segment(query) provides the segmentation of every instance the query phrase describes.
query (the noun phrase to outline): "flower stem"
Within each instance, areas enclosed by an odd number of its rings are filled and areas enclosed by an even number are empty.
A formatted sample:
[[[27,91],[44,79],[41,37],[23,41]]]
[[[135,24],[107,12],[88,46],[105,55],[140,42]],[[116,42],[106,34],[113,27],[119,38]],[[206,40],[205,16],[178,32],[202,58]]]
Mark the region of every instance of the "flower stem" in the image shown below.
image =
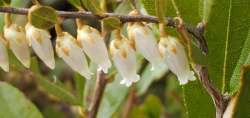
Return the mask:
[[[12,23],[11,14],[10,13],[6,13],[4,17],[5,18],[4,21],[6,26],[9,27]]]
[[[97,73],[97,78],[94,91],[94,95],[91,102],[88,114],[88,118],[96,118],[97,113],[99,108],[102,97],[107,83],[107,79],[105,74],[102,72],[97,72],[98,74]]]
[[[63,36],[63,32],[61,27],[59,23],[56,23],[55,26],[55,30],[58,37]]]

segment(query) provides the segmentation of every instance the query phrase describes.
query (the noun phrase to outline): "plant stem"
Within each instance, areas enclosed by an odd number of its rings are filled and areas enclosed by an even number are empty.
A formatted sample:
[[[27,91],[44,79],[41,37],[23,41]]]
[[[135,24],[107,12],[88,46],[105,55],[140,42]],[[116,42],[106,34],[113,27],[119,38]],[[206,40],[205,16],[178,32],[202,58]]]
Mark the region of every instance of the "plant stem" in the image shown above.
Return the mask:
[[[105,89],[107,83],[107,79],[104,73],[102,72],[100,72],[98,71],[95,87],[94,91],[94,95],[91,102],[88,114],[88,118],[95,118],[98,112],[98,109],[100,105],[102,96],[103,96],[103,93]]]
[[[212,98],[213,99],[216,110],[216,118],[222,118],[226,108],[230,99],[228,96],[225,96],[221,94],[218,90],[210,81],[208,75],[208,70],[207,68],[200,65],[196,65],[196,72],[198,75],[201,82],[203,86],[206,90],[208,93]]]
[[[128,97],[125,105],[124,108],[122,115],[122,118],[129,118],[129,115],[132,109],[136,95],[135,86],[133,85],[130,89]]]
[[[66,18],[80,18],[84,19],[88,18],[97,19],[101,20],[108,17],[115,17],[119,18],[122,22],[144,22],[159,23],[159,19],[158,18],[154,16],[144,15],[133,16],[127,15],[123,15],[112,13],[104,13],[104,14],[100,16],[90,13],[92,12],[76,11],[57,11],[58,16]],[[188,32],[194,36],[197,42],[201,42],[201,44],[204,44],[205,40],[203,33],[204,29],[199,28],[195,26],[184,23],[184,27]],[[10,13],[14,14],[27,15],[29,9],[25,8],[4,7],[0,7],[0,12]],[[171,17],[167,17],[166,20],[167,26],[172,27],[176,27],[176,25],[174,19]],[[207,54],[207,47],[202,47],[204,48],[201,48],[204,54]],[[202,46],[206,46],[208,45],[204,45]],[[203,26],[202,28],[204,28]]]

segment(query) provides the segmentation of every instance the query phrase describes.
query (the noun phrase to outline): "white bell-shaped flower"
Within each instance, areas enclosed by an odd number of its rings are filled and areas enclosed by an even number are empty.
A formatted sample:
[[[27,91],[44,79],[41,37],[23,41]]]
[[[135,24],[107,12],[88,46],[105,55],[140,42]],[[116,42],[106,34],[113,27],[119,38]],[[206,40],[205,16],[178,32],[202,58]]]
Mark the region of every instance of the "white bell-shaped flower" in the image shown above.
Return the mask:
[[[88,66],[87,60],[79,45],[76,43],[76,39],[73,36],[66,32],[62,32],[62,35],[58,36],[57,35],[56,44],[56,51],[59,57],[60,57],[75,71],[79,73],[87,79],[90,79],[92,74],[89,69]]]
[[[128,42],[128,41],[124,36],[122,40],[117,40],[117,39],[112,41],[110,47],[112,58],[117,69],[119,73],[122,77],[123,78],[120,84],[123,84],[127,86],[128,87],[132,85],[130,84],[137,82],[140,78],[141,77],[137,74],[136,65],[136,57],[135,52],[133,48]]]
[[[87,55],[94,63],[98,65],[98,70],[102,70],[105,73],[107,73],[109,68],[111,67],[111,64],[108,53],[107,48],[104,41],[102,36],[101,36],[100,32],[99,32],[95,29],[87,25],[82,25],[84,26],[78,26],[78,28],[77,33],[78,33],[77,37],[77,41],[82,47],[82,48]]]
[[[38,56],[49,68],[54,69],[55,67],[54,53],[51,41],[50,40],[51,36],[48,31],[41,29],[39,29],[33,26],[29,23],[27,23],[25,27],[26,31],[26,36],[30,44],[34,51]]]
[[[194,75],[194,72],[190,70],[190,68],[188,60],[186,55],[185,50],[182,44],[174,37],[170,36],[165,36],[167,37],[162,37],[160,41],[159,46],[160,51],[163,56],[163,57],[169,68],[177,77],[181,85],[182,85],[186,84],[190,79],[191,81],[196,79]]]
[[[20,62],[27,68],[29,68],[30,64],[30,54],[29,49],[28,42],[26,38],[24,28],[15,24],[11,24],[9,25],[5,25],[4,28],[4,36],[8,42],[9,43],[9,47]]]
[[[4,71],[9,72],[9,64],[8,55],[7,48],[6,47],[7,43],[3,37],[4,36],[0,36],[0,66]]]
[[[136,50],[140,52],[145,58],[147,60],[152,64],[152,70],[158,66],[160,66],[160,64],[162,60],[160,53],[158,49],[157,42],[155,37],[153,33],[148,26],[145,25],[141,23],[131,23],[133,24],[129,24],[128,29],[128,35],[130,40],[134,40],[135,42]]]

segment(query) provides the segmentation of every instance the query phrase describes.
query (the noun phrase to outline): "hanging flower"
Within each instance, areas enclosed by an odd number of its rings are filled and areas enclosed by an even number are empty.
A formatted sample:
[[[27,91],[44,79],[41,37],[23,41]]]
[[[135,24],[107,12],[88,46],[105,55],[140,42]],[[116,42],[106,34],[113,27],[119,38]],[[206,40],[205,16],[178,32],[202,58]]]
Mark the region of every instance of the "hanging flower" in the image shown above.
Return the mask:
[[[160,51],[163,56],[165,61],[167,64],[169,68],[177,77],[181,85],[186,84],[190,79],[191,81],[196,79],[194,75],[194,72],[190,70],[190,69],[187,57],[183,46],[176,38],[171,36],[166,36],[168,37],[162,37],[160,41],[159,46]]]
[[[0,39],[0,66],[4,71],[9,72],[9,64],[8,55],[7,48],[6,47],[7,43],[1,34]]]
[[[9,47],[17,58],[25,67],[29,68],[30,64],[30,56],[28,42],[26,38],[24,28],[15,24],[4,25],[4,35],[7,40],[9,43]]]
[[[56,42],[56,51],[59,57],[60,57],[75,71],[79,73],[87,79],[90,79],[92,74],[89,69],[88,66],[88,64],[85,56],[80,47],[76,42],[76,39],[68,33],[66,32],[62,32],[62,34],[57,36]]]
[[[153,69],[160,65],[161,60],[162,60],[159,52],[157,44],[156,39],[152,31],[145,25],[141,23],[130,23],[128,27],[128,35],[130,40],[134,40],[135,42],[136,49],[152,64],[152,66],[151,70],[155,70]]]
[[[120,84],[123,84],[127,86],[128,87],[132,85],[130,84],[137,82],[140,78],[140,77],[136,72],[136,57],[135,52],[131,46],[128,41],[129,40],[124,37],[121,38],[123,39],[116,39],[112,41],[110,47],[113,60],[116,67],[118,71],[123,78]]]
[[[111,64],[106,46],[102,36],[101,36],[100,32],[99,32],[95,29],[87,25],[78,25],[78,27],[77,34],[78,32],[77,38],[77,42],[81,44],[80,45],[84,51],[91,60],[98,65],[98,69],[99,71],[101,70],[105,73],[107,73],[109,68],[111,67]]]
[[[38,56],[49,68],[53,69],[55,68],[55,64],[54,55],[52,44],[50,40],[51,36],[48,31],[41,29],[39,29],[33,26],[29,23],[27,23],[25,27],[26,31],[26,36],[30,44],[35,52]]]

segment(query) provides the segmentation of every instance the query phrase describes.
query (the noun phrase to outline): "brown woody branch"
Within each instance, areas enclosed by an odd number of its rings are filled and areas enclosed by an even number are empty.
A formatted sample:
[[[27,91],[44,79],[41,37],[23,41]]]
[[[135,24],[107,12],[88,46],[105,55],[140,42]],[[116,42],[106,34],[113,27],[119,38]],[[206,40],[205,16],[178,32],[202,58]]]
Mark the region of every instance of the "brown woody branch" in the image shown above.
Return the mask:
[[[101,16],[95,15],[90,12],[69,11],[57,11],[57,12],[60,17],[69,18],[80,18],[84,19],[88,18],[93,19],[98,19],[100,20],[109,17],[115,17],[119,18],[122,22],[144,22],[159,23],[159,19],[157,17],[153,16],[145,15],[133,16],[127,15],[123,15],[112,13],[105,13],[102,15]],[[198,43],[198,47],[202,50],[204,54],[207,54],[208,52],[208,47],[207,47],[205,39],[203,35],[204,31],[205,25],[204,23],[199,23],[199,25],[197,27],[189,24],[184,23],[184,27],[188,32],[189,33],[194,36],[196,40],[194,41]],[[14,14],[27,15],[29,9],[27,8],[23,8],[5,7],[0,7],[0,12],[10,13]],[[175,20],[171,17],[167,17],[166,20],[167,26],[172,27],[176,27],[176,25]]]
[[[210,81],[208,75],[208,70],[207,68],[200,65],[196,65],[196,72],[198,75],[201,82],[203,86],[206,90],[208,93],[212,98],[214,102],[214,104],[216,108],[216,118],[222,118],[226,108],[230,99],[230,97],[228,96],[222,95],[219,91]]]
[[[94,94],[92,98],[88,114],[88,116],[87,114],[88,118],[96,118],[97,112],[98,114],[98,109],[100,105],[102,96],[103,96],[103,93],[105,89],[107,83],[107,79],[105,74],[102,72],[98,72],[97,77],[96,83],[95,85]]]

